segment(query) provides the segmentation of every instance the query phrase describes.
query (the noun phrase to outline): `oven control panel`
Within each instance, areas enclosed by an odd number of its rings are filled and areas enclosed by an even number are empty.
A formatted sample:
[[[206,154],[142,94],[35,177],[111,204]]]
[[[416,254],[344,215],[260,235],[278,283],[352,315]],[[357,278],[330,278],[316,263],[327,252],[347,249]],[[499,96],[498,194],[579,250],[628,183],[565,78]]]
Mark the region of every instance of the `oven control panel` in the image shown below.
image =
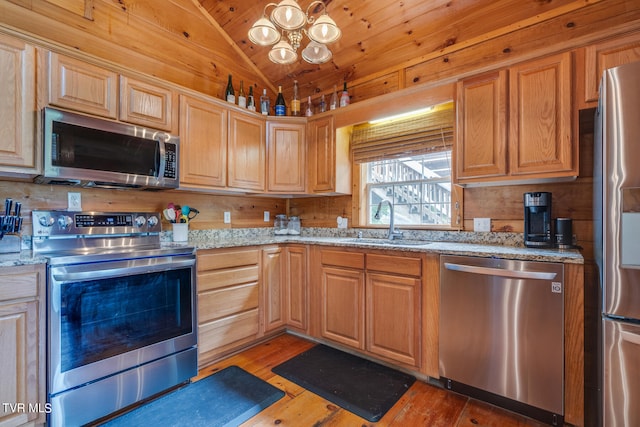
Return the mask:
[[[33,237],[44,237],[70,235],[103,235],[149,233],[159,233],[161,229],[161,223],[158,213],[118,212],[82,212],[60,211],[42,211],[34,210],[32,213]]]

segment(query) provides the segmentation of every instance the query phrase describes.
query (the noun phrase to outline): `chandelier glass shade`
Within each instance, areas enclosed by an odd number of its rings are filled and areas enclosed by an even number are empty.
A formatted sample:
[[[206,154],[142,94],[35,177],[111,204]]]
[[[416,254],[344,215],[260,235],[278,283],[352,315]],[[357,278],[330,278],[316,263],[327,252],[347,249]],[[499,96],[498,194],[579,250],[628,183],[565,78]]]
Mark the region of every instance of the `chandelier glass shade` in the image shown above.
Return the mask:
[[[327,14],[326,7],[322,1],[314,1],[307,7],[307,11],[303,12],[296,0],[283,0],[279,3],[270,3],[265,6],[263,16],[254,23],[248,33],[249,41],[261,46],[273,46],[268,55],[271,61],[281,64],[291,64],[297,60],[297,51],[301,44],[304,33],[311,40],[302,52],[302,56],[305,61],[315,64],[321,64],[331,59],[332,54],[326,45],[337,41],[341,36],[341,31],[331,17]],[[312,16],[308,13],[314,5],[323,5],[323,14],[317,17]],[[274,7],[269,18],[267,16],[268,7]],[[309,28],[305,28],[308,24]]]

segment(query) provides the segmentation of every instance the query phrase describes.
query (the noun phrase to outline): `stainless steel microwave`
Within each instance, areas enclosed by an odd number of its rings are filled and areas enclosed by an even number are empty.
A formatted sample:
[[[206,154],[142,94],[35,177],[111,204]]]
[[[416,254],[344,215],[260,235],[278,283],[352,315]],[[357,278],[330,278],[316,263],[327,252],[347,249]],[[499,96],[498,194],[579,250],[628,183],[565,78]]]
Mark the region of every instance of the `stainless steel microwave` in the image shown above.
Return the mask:
[[[35,179],[36,183],[56,184],[89,187],[148,189],[177,188],[179,183],[179,138],[166,132],[79,114],[47,107],[43,109],[44,160],[43,165],[43,174]]]

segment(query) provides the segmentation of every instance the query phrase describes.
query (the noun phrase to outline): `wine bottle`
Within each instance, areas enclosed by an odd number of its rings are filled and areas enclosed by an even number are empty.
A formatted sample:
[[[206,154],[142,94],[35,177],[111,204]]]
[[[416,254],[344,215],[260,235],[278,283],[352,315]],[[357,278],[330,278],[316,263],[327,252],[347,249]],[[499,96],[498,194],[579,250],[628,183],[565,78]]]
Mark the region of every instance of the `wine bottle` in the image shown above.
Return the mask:
[[[253,92],[253,86],[250,86],[249,90],[249,94],[247,100],[247,109],[251,111],[256,111],[256,106],[254,97]]]
[[[275,104],[275,115],[278,116],[286,116],[286,106],[283,95],[282,94],[282,86],[278,86],[278,93]]]
[[[306,107],[305,116],[309,117],[313,115],[313,105],[311,100],[311,96],[308,96],[307,105]]]
[[[294,80],[293,91],[293,96],[291,102],[291,115],[294,116],[299,116],[300,114],[300,100],[298,90],[298,84],[297,80]]]
[[[270,100],[267,94],[267,90],[263,88],[263,93],[260,98],[260,104],[261,114],[264,115],[268,115],[270,110]]]
[[[340,107],[344,107],[350,104],[350,97],[347,88],[347,84],[345,80],[343,90],[340,99]]]
[[[240,89],[239,88],[238,99],[238,105],[243,108],[246,108],[247,104],[247,100],[245,94],[243,84],[243,80],[241,80]]]
[[[334,85],[334,89],[330,100],[330,110],[335,110],[338,106],[338,97],[337,92],[336,85]]]
[[[235,104],[235,94],[234,89],[232,83],[232,76],[230,73],[228,77],[228,82],[225,93],[225,97],[226,101]]]
[[[326,105],[325,96],[326,95],[322,94],[319,103],[319,112],[322,113],[326,111]]]

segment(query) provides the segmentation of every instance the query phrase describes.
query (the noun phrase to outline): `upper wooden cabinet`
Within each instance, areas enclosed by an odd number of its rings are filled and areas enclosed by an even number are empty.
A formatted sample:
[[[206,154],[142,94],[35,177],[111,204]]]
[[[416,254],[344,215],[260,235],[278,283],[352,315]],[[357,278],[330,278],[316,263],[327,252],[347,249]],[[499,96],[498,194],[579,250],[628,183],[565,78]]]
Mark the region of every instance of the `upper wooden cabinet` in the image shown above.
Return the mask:
[[[228,181],[228,186],[233,188],[260,192],[265,190],[265,159],[266,155],[265,140],[265,122],[262,117],[243,113],[231,110],[229,114],[229,130],[227,159]]]
[[[147,82],[123,75],[113,71],[53,52],[48,52],[48,104],[81,112],[119,120],[151,128],[175,133],[178,129],[178,97],[177,92],[157,84]]]
[[[267,191],[271,192],[286,193],[304,193],[306,181],[306,142],[305,135],[306,121],[302,119],[279,119],[267,121],[268,175]]]
[[[39,146],[36,142],[36,48],[18,39],[0,34],[0,89],[0,116],[2,120],[0,127],[0,175],[9,176],[15,176],[25,174],[32,176],[39,174],[38,158]]]
[[[190,96],[180,95],[180,187],[205,189],[216,188],[225,188],[227,183],[227,122],[228,110],[218,104]]]
[[[120,76],[120,107],[119,118],[120,120],[156,129],[163,130],[174,133],[178,132],[178,93],[172,90],[125,76]]]
[[[509,166],[511,175],[517,177],[543,175],[547,177],[577,176],[578,143],[572,139],[572,87],[573,77],[571,53],[565,53],[514,66],[510,70],[509,140],[510,147]]]
[[[454,153],[457,183],[463,184],[502,181],[532,181],[542,179],[574,177],[578,175],[578,141],[573,139],[572,118],[572,53],[564,53],[516,65],[506,70],[464,80],[458,83],[458,129]]]
[[[456,159],[455,165],[458,179],[481,177],[498,177],[507,175],[507,70],[502,70],[458,82],[457,87]]]
[[[583,70],[584,76],[584,93],[578,93],[585,103],[582,107],[596,106],[599,96],[599,85],[604,71],[607,69],[633,62],[640,61],[640,33],[634,34],[598,43],[585,47],[583,52],[584,58]]]
[[[312,193],[345,194],[351,194],[351,163],[349,147],[349,133],[348,128],[343,128],[336,132],[334,117],[328,114],[318,118],[310,119],[307,124],[308,176],[308,190]]]
[[[118,77],[117,73],[79,60],[52,52],[48,52],[48,104],[114,119],[117,119],[118,91]]]
[[[189,189],[243,191],[261,192],[265,190],[265,171],[266,153],[264,131],[265,123],[264,119],[253,114],[232,110],[225,105],[207,97],[199,97],[182,94],[180,98],[180,187]]]

